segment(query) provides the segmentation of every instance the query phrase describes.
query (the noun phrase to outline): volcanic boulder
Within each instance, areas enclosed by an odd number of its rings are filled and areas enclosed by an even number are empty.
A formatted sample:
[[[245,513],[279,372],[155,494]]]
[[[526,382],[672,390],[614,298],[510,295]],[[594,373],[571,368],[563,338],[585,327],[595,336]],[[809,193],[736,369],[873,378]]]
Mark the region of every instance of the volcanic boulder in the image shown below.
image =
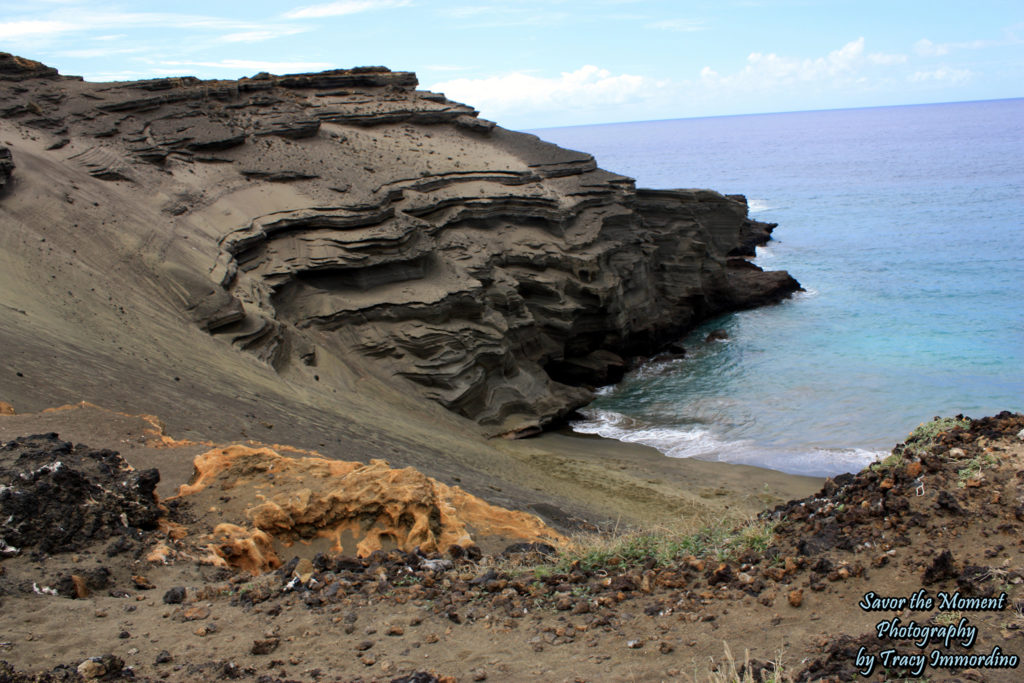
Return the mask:
[[[35,548],[44,553],[67,552],[131,529],[151,530],[156,527],[160,512],[153,492],[160,478],[156,469],[135,471],[114,451],[92,449],[61,440],[56,433],[17,438],[0,446],[0,531],[0,553],[12,554],[27,548]]]

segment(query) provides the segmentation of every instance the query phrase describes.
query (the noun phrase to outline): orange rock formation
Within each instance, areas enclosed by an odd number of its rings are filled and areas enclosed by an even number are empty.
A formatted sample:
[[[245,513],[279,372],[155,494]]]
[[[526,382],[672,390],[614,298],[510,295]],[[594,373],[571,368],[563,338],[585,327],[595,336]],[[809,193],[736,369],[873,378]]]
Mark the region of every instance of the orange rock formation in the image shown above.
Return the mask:
[[[447,486],[412,468],[393,469],[384,460],[373,460],[368,464],[331,460],[321,457],[286,457],[269,448],[233,445],[208,451],[196,457],[193,482],[180,488],[178,496],[193,496],[205,490],[230,491],[233,499],[248,501],[244,513],[253,528],[249,529],[226,521],[216,527],[209,549],[224,563],[254,573],[279,566],[280,561],[273,549],[273,540],[285,545],[321,538],[330,539],[333,551],[365,556],[378,549],[397,548],[412,550],[417,547],[425,552],[444,551],[453,545],[473,544],[473,535],[496,537],[561,544],[565,539],[531,514],[495,507],[459,488]]]

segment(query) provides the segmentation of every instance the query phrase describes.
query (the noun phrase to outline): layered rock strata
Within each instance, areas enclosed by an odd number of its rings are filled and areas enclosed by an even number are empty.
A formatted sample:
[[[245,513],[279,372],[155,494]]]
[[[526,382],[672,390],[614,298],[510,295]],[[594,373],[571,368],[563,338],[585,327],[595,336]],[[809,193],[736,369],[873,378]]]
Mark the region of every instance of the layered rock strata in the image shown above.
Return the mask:
[[[783,272],[764,272],[741,257],[768,238],[772,226],[749,220],[745,198],[703,190],[637,190],[632,179],[599,169],[593,158],[481,120],[474,109],[417,89],[415,75],[375,67],[286,76],[259,75],[235,81],[202,81],[190,77],[104,85],[61,76],[37,63],[0,54],[0,118],[46,138],[52,158],[81,174],[117,185],[120,193],[164,197],[161,219],[173,236],[151,268],[170,300],[194,324],[284,373],[295,367],[316,368],[330,358],[363,367],[482,425],[489,434],[527,434],[590,401],[592,387],[618,379],[631,356],[652,352],[711,315],[780,300],[800,286]]]

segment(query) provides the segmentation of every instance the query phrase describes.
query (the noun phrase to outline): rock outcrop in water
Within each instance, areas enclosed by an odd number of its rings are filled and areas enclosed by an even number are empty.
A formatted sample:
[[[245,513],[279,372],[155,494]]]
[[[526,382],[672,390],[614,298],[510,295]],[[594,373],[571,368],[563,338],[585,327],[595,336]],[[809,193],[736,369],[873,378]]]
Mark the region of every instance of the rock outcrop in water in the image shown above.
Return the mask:
[[[711,315],[779,300],[799,287],[785,272],[763,272],[739,256],[767,238],[772,227],[749,220],[745,199],[704,190],[637,190],[631,179],[599,169],[593,158],[481,120],[473,109],[417,88],[415,75],[376,67],[286,76],[259,75],[235,81],[201,81],[191,77],[108,84],[61,77],[41,64],[4,55],[0,59],[0,119],[45,140],[51,162],[116,185],[119,196],[161,197],[164,228],[137,229],[132,216],[124,216],[117,229],[148,243],[145,230],[174,236],[147,267],[178,308],[200,328],[282,371],[291,366],[317,367],[331,358],[358,359],[366,368],[481,424],[490,434],[529,433],[591,400],[590,387],[617,380],[630,356],[650,353]]]

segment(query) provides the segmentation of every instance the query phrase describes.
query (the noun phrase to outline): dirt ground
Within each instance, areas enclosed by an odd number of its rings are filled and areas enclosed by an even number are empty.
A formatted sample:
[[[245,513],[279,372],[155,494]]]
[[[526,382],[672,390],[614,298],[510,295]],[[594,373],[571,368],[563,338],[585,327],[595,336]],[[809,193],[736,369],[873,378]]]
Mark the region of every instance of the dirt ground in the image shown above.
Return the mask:
[[[598,553],[585,546],[550,559],[541,545],[498,554],[496,548],[424,557],[392,550],[361,560],[300,552],[304,557],[259,576],[178,560],[168,564],[148,562],[143,551],[161,540],[161,531],[146,532],[137,551],[111,554],[109,540],[64,553],[25,552],[0,560],[0,659],[9,662],[4,681],[28,674],[75,681],[77,676],[181,681],[223,679],[323,681],[470,680],[617,681],[706,680],[729,669],[728,652],[740,668],[748,656],[757,678],[781,661],[783,675],[798,680],[854,680],[858,660],[892,649],[903,655],[947,651],[939,641],[918,649],[911,638],[877,637],[876,623],[977,627],[973,643],[950,649],[965,655],[1022,654],[1024,564],[1020,514],[1024,491],[1024,417],[1006,414],[907,443],[885,466],[829,481],[817,495],[776,507],[759,524],[775,526],[766,544],[708,537],[665,560],[654,547]],[[150,463],[174,449],[156,447],[152,422],[92,411],[85,433],[99,447],[116,442],[127,460]],[[1021,668],[985,668],[983,661],[951,670],[927,665],[920,673],[925,680],[1016,681]],[[73,411],[0,418],[0,441],[55,422],[70,431]],[[873,612],[858,606],[868,593],[906,599],[922,589],[937,602],[930,608],[890,605]],[[995,604],[992,610],[973,610],[980,602],[940,611],[938,597],[955,593]],[[82,598],[50,594],[63,575],[83,577]],[[888,681],[915,671],[878,661],[868,679]],[[177,448],[203,450],[203,444],[177,444]],[[171,476],[164,476],[159,491],[167,492]],[[172,476],[188,478],[181,464]]]

